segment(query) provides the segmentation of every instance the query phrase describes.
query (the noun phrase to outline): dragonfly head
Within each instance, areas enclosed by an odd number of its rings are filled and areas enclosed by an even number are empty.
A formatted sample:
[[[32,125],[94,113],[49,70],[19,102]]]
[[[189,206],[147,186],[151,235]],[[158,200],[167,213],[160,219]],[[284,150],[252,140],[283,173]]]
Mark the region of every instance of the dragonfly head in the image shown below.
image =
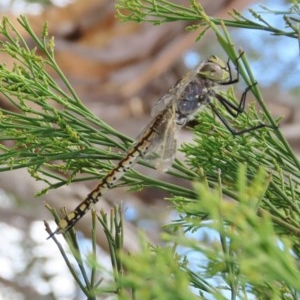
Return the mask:
[[[198,75],[205,79],[206,79],[218,82],[223,82],[229,80],[230,74],[226,63],[225,63],[218,57],[214,55],[211,56],[201,65],[199,71],[198,70]]]

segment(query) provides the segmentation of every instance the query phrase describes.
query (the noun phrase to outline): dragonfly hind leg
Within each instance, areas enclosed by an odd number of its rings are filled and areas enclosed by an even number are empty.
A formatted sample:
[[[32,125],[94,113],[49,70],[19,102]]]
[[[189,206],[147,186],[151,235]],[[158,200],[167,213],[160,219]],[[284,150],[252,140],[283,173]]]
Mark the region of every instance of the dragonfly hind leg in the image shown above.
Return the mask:
[[[231,126],[227,120],[215,106],[213,103],[210,103],[210,105],[213,111],[228,130],[234,135],[239,135],[256,130],[257,129],[263,128],[268,127],[266,128],[277,129],[277,128],[278,127],[274,128],[274,126],[262,123],[259,124],[255,126],[241,130],[237,130]]]
[[[236,118],[245,111],[245,106],[247,94],[251,89],[253,86],[257,84],[257,82],[255,82],[255,83],[245,89],[238,104],[233,103],[220,94],[216,94],[215,97],[223,106],[230,115],[234,118]],[[238,135],[252,131],[258,129],[268,127],[266,128],[276,129],[278,128],[267,124],[261,123],[255,126],[241,130],[237,130],[231,127],[227,120],[221,113],[213,103],[210,103],[211,108],[228,130],[234,135]]]

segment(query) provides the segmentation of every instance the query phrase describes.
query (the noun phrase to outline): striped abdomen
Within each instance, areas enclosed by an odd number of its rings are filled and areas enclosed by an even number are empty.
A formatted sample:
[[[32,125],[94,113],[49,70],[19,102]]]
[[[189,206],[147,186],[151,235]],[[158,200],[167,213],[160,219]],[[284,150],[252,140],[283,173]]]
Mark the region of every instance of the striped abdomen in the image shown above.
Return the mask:
[[[102,179],[100,181],[98,184],[79,205],[63,219],[59,221],[58,227],[53,234],[66,232],[70,228],[75,225],[75,223],[83,217],[89,209],[91,209],[94,204],[99,201],[100,197],[109,189],[113,187],[120,178],[130,169],[139,158],[144,156],[147,153],[152,141],[156,137],[160,127],[163,118],[165,113],[162,112],[150,123],[146,130],[142,133],[140,138],[133,147],[129,150],[124,158]]]

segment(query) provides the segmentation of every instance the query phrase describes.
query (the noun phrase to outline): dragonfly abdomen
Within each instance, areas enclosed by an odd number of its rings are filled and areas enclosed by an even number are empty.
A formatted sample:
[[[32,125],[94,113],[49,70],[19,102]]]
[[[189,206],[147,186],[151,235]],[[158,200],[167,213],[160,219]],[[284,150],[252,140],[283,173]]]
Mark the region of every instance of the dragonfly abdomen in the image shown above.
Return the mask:
[[[76,207],[74,211],[70,212],[66,217],[59,221],[58,227],[53,234],[66,232],[70,228],[74,226],[77,221],[81,219],[93,206],[95,204],[99,201],[101,197],[108,189],[112,188],[121,177],[130,169],[131,169],[138,159],[146,154],[151,144],[153,139],[157,134],[157,128],[160,124],[162,117],[164,113],[159,114],[154,123],[143,134],[140,140],[129,150],[124,158],[108,173],[88,195],[85,200]]]

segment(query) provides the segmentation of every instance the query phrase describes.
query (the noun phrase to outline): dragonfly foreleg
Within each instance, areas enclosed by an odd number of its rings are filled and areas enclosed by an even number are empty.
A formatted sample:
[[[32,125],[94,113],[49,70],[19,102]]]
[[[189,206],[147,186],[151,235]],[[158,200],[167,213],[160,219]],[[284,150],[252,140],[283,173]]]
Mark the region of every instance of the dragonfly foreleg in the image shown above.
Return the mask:
[[[229,79],[226,81],[218,83],[221,85],[230,85],[239,82],[239,78],[240,74],[239,69],[239,65],[238,61],[242,56],[244,53],[245,52],[241,52],[239,56],[236,58],[234,63],[236,70],[236,78],[233,78],[233,72],[230,63],[231,59],[229,57],[226,64],[229,76]]]

